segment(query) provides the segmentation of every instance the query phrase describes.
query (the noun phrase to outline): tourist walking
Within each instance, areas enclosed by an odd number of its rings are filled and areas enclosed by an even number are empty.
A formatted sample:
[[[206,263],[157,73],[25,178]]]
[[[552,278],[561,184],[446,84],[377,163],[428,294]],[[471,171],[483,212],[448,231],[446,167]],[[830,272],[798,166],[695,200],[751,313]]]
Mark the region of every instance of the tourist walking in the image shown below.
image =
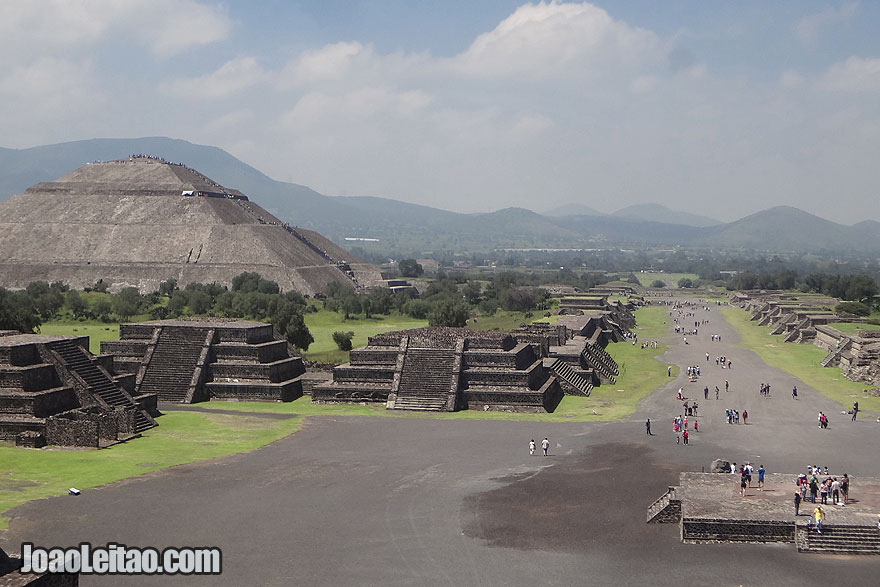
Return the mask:
[[[744,410],[742,413],[743,422],[746,426],[747,424],[748,413],[747,410]]]
[[[840,488],[842,500],[842,506],[847,504],[849,489],[850,481],[847,473],[844,473],[843,477],[840,483]]]
[[[801,501],[801,496],[799,492],[795,491],[794,494],[794,500],[795,516],[799,516],[799,509]]]
[[[797,386],[794,386],[792,390],[792,398],[794,399],[798,399],[798,393]]]
[[[529,452],[530,456],[534,456],[536,449],[536,443],[534,439],[531,439],[529,443]]]
[[[824,508],[820,505],[815,508],[813,514],[813,518],[815,522],[817,533],[820,534],[823,532],[821,530],[823,522],[826,516]]]
[[[746,494],[747,482],[745,474],[741,475],[740,489],[740,493],[743,498]]]
[[[834,477],[831,484],[832,502],[834,505],[838,505],[839,501],[840,493],[840,482]]]
[[[548,452],[550,444],[549,440],[546,436],[541,443],[541,444],[543,452],[543,456],[548,456]]]
[[[689,435],[687,430],[684,430],[682,434],[682,440],[684,445],[688,445],[688,441]]]
[[[762,490],[764,485],[764,480],[765,472],[766,472],[762,464],[759,466],[758,473],[758,490]]]
[[[647,419],[645,424],[646,426],[646,434],[648,435],[652,435],[651,428],[651,423],[650,419]]]
[[[853,405],[852,414],[852,419],[851,419],[853,422],[856,421],[858,410],[859,412],[859,406],[858,401],[855,401]]]

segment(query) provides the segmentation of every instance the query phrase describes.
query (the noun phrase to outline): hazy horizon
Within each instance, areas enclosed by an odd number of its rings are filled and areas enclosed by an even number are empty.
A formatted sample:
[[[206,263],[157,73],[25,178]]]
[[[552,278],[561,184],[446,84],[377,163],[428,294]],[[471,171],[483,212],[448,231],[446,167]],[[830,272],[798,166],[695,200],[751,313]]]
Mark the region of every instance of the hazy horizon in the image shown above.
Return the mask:
[[[0,63],[0,104],[8,114],[0,123],[5,148],[22,148],[91,138],[166,136],[220,147],[274,179],[302,184],[328,195],[372,195],[461,212],[482,212],[517,206],[540,212],[567,204],[580,204],[608,213],[635,204],[654,203],[727,222],[778,205],[789,205],[846,225],[880,217],[875,201],[874,156],[880,149],[880,4],[853,2],[745,3],[718,5],[687,0],[577,3],[452,0],[442,4],[381,1],[220,2],[192,0],[68,3],[38,0],[0,5],[0,46],[8,57]]]

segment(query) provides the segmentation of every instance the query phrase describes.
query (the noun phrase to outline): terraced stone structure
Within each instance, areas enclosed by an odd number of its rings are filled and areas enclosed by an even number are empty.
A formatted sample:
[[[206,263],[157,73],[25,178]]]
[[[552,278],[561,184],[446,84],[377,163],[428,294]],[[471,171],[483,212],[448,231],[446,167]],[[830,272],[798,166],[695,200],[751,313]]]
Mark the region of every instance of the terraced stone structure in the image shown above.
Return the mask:
[[[118,372],[130,374],[134,379],[134,389],[139,393],[155,394],[161,402],[192,403],[211,400],[290,401],[302,396],[301,376],[305,371],[301,357],[290,357],[287,341],[275,338],[272,325],[258,322],[212,318],[162,320],[120,325],[120,339],[116,341],[102,341],[101,350],[112,357],[114,367]]]
[[[770,333],[783,335],[783,342],[811,343],[825,350],[827,354],[820,364],[824,367],[840,367],[844,375],[853,381],[866,382],[876,386],[880,385],[880,331],[865,328],[856,334],[845,333],[831,325],[837,323],[865,324],[866,320],[858,316],[834,314],[827,309],[840,303],[838,299],[816,296],[803,299],[788,292],[736,292],[729,295],[729,303],[750,312],[750,319],[770,328]]]
[[[680,523],[682,542],[694,543],[715,542],[779,543],[795,544],[799,552],[830,554],[880,554],[880,533],[875,525],[880,507],[880,478],[858,478],[859,496],[842,508],[829,503],[825,507],[827,515],[821,535],[808,527],[809,517],[814,505],[804,500],[801,505],[802,516],[795,517],[790,497],[794,494],[796,474],[772,474],[765,477],[764,491],[759,491],[754,487],[747,489],[745,497],[739,496],[738,477],[727,473],[687,473],[680,473],[679,485],[670,488],[648,508],[647,523]]]
[[[130,438],[157,425],[152,416],[158,416],[155,394],[134,392],[134,377],[115,374],[110,356],[93,356],[88,350],[88,337],[70,337],[23,334],[13,331],[0,331],[0,440],[13,440],[21,446],[39,447],[49,445],[100,447]]]
[[[0,204],[0,270],[6,287],[24,287],[33,280],[62,281],[79,290],[103,278],[114,291],[130,285],[145,291],[155,291],[162,281],[173,278],[182,286],[192,282],[230,284],[233,277],[245,271],[255,271],[283,288],[313,295],[335,281],[351,287],[381,285],[381,273],[375,266],[361,262],[319,234],[285,224],[236,190],[224,187],[188,167],[145,156],[114,161],[88,164],[55,181],[37,184]]]
[[[486,332],[446,328],[427,328],[381,334],[370,338],[367,347],[351,350],[349,363],[334,368],[332,381],[315,386],[312,391],[312,400],[318,402],[384,402],[388,409],[452,411],[467,409],[530,411],[554,411],[564,394],[587,395],[599,379],[592,367],[584,368],[586,339],[581,337],[578,350],[567,346],[574,336],[566,327],[535,325],[508,333]],[[576,366],[569,364],[570,357],[553,356],[552,349],[571,348]],[[616,371],[616,365],[611,361],[607,372]],[[607,355],[602,348],[603,362]]]

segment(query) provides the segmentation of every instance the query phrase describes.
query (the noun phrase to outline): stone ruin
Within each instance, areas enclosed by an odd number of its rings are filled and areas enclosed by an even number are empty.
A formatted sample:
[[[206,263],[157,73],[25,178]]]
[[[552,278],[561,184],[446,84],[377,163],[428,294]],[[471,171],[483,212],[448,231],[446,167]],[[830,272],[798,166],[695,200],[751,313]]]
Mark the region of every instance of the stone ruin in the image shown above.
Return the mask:
[[[405,410],[449,411],[468,409],[553,412],[564,395],[588,396],[594,385],[613,381],[618,372],[617,365],[603,348],[608,339],[597,326],[593,329],[594,337],[589,339],[562,326],[533,324],[508,333],[484,332],[450,328],[425,328],[381,334],[370,338],[367,347],[351,350],[349,363],[333,368],[333,380],[312,387],[312,400],[318,402],[370,402],[385,403],[388,409]]]
[[[820,364],[824,367],[839,367],[848,379],[880,386],[880,331],[863,330],[856,334],[845,333],[829,325],[833,323],[864,323],[866,319],[848,315],[841,316],[828,310],[840,304],[838,299],[819,296],[797,296],[791,293],[758,291],[754,292],[735,292],[729,295],[730,303],[749,312],[751,320],[770,328],[770,333],[782,335],[784,342],[807,343],[813,344],[828,352]]]
[[[161,282],[173,278],[182,287],[191,282],[230,284],[233,277],[245,271],[255,271],[279,284],[283,290],[293,290],[313,296],[334,282],[357,288],[383,284],[378,267],[362,262],[316,232],[294,227],[275,217],[235,189],[226,188],[189,167],[142,155],[121,160],[88,164],[55,181],[39,183],[0,204],[0,269],[5,287],[22,288],[34,280],[62,281],[79,290],[103,279],[115,291],[131,285],[143,291],[155,291]]]
[[[153,417],[158,415],[155,394],[137,392],[134,388],[134,376],[115,373],[111,357],[91,354],[88,350],[88,337],[71,337],[23,334],[13,331],[1,331],[0,336],[0,440],[13,440],[20,446],[39,447],[50,445],[101,447],[130,438],[157,425]]]
[[[738,496],[739,477],[729,473],[729,462],[727,471],[705,473],[685,472],[680,474],[678,485],[668,487],[667,491],[647,508],[647,523],[679,523],[681,541],[687,543],[707,543],[726,542],[772,544],[785,543],[794,545],[798,552],[809,553],[859,555],[880,555],[880,536],[875,525],[880,478],[859,478],[860,498],[849,502],[845,508],[835,508],[821,535],[810,529],[808,515],[795,516],[788,490],[780,492],[780,488],[795,488],[796,474],[770,474],[765,477],[765,491],[758,491],[755,484],[748,488],[745,497]],[[800,511],[808,513],[813,504],[804,502]]]
[[[273,401],[291,401],[302,396],[301,376],[305,371],[302,358],[290,356],[288,342],[274,337],[273,325],[259,322],[213,318],[160,320],[120,325],[120,340],[101,342],[101,350],[112,358],[114,370],[132,376],[134,389],[139,393],[154,394],[162,402],[192,403],[210,400]]]

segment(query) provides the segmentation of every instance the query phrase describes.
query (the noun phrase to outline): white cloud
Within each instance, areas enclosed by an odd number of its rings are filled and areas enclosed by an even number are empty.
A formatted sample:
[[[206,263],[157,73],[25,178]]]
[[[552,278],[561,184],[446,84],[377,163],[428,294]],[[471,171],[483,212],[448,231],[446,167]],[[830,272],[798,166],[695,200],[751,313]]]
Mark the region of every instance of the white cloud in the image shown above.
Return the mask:
[[[817,13],[806,15],[798,20],[794,25],[793,29],[796,37],[806,43],[815,43],[825,29],[841,24],[848,25],[852,20],[859,6],[859,2],[850,2],[835,8],[829,8]]]
[[[819,88],[831,91],[854,92],[880,92],[880,58],[864,58],[852,56],[844,61],[834,64],[819,81]]]
[[[229,34],[232,24],[224,8],[193,0],[93,0],[74,2],[67,0],[38,0],[16,1],[0,2],[0,48],[22,54],[44,55],[61,49],[73,50],[110,38],[133,39],[159,57],[167,58],[190,48],[216,42]]]
[[[454,59],[456,68],[468,74],[482,76],[526,76],[530,78],[556,77],[562,75],[589,75],[612,68],[654,60],[660,41],[654,33],[613,19],[607,12],[591,4],[567,4],[554,2],[523,5],[491,31],[480,35],[465,52]]]
[[[208,100],[225,97],[251,87],[265,80],[267,76],[254,57],[243,57],[226,62],[214,72],[193,78],[179,79],[163,83],[159,88],[166,94],[194,100]]]

